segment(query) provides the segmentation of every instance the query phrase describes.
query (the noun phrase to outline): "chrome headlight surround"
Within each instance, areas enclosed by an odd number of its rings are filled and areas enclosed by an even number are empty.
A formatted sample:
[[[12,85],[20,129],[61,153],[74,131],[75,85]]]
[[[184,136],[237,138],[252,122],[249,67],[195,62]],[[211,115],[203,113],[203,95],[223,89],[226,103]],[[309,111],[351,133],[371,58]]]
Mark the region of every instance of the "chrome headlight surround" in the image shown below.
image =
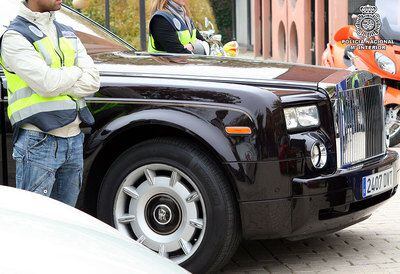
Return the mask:
[[[321,169],[327,164],[327,150],[326,146],[323,143],[317,142],[313,144],[313,145],[310,152],[311,156],[311,161],[314,167],[314,168]]]
[[[306,129],[312,127],[316,127],[320,125],[320,121],[319,116],[318,109],[316,105],[309,105],[311,106],[290,107],[284,109],[284,112],[286,124],[288,130],[299,130]]]
[[[382,70],[392,74],[395,74],[396,72],[396,66],[395,64],[390,58],[383,54],[379,52],[375,52],[375,56],[374,54],[375,60],[378,65]]]

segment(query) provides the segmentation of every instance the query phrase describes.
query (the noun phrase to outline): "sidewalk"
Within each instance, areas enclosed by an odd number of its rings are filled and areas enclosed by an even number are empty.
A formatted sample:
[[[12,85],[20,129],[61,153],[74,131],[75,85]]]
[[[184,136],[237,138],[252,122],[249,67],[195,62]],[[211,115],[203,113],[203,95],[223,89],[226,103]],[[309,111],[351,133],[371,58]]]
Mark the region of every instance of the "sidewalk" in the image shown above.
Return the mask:
[[[246,51],[245,53],[242,49],[242,51],[239,51],[238,59],[239,58],[249,59],[252,60],[263,61],[264,59],[260,56],[261,57],[256,57],[254,56],[254,52],[250,51]]]

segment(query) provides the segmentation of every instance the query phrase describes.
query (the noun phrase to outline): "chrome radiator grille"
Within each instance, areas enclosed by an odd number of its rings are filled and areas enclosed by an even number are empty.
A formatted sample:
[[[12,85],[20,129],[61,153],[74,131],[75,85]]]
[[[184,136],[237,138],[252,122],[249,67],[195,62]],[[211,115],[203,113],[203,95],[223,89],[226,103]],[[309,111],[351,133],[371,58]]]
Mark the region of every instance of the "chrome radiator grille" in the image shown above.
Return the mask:
[[[336,117],[337,144],[338,152],[338,167],[343,168],[384,153],[386,149],[385,139],[384,116],[382,86],[379,85],[367,87],[347,90],[340,90],[336,92],[336,96],[334,106]]]

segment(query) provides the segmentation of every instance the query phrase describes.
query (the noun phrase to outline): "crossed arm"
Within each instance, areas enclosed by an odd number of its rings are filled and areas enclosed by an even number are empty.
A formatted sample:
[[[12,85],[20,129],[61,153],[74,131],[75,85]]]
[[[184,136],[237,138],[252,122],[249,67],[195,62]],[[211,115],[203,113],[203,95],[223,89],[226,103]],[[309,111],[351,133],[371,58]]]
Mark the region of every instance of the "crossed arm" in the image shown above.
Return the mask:
[[[97,92],[100,86],[100,79],[98,70],[96,69],[93,61],[86,51],[80,40],[78,38],[78,65],[70,67],[54,68],[49,67],[34,48],[33,45],[20,34],[13,31],[9,31],[4,34],[1,47],[1,53],[6,69],[15,73],[23,79],[35,92],[44,97],[55,97],[61,94],[65,94],[80,98],[90,96]]]

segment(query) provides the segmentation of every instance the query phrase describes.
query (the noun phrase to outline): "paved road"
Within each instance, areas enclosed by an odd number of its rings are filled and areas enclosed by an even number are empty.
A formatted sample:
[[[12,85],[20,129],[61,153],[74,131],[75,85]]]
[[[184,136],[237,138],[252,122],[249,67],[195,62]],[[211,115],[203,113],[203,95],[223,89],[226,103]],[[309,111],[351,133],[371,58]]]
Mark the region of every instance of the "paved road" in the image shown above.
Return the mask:
[[[242,244],[230,263],[223,269],[223,273],[247,273],[251,274],[262,273],[375,273],[400,273],[400,193],[397,193],[393,198],[375,212],[370,219],[333,234],[318,238],[314,238],[296,242],[281,240],[250,241]]]

